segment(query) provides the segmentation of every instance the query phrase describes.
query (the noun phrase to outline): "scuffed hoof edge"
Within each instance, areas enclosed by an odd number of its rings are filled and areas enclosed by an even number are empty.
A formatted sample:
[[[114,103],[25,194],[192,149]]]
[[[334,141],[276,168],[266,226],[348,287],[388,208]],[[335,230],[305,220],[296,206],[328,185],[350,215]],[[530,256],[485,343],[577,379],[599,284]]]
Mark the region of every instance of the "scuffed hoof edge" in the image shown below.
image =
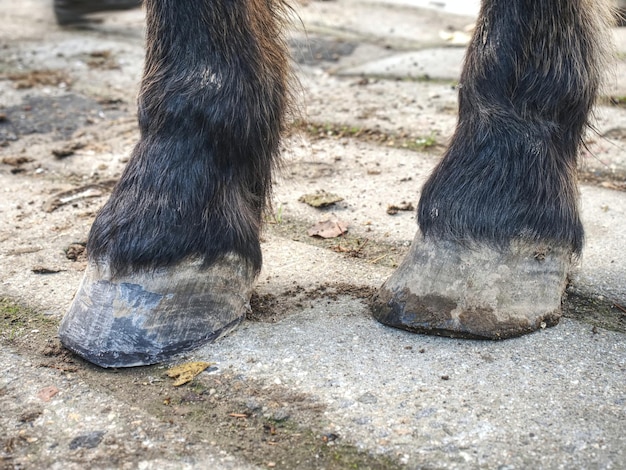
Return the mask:
[[[153,364],[165,361],[178,354],[189,351],[211,342],[235,328],[243,319],[250,307],[249,302],[255,278],[251,268],[240,258],[234,255],[229,255],[205,269],[199,260],[181,262],[176,266],[149,271],[143,271],[127,276],[113,278],[104,263],[90,262],[80,287],[68,312],[60,323],[59,336],[63,345],[88,361],[102,367],[129,367]]]
[[[423,238],[418,233],[404,261],[374,297],[371,306],[374,317],[383,324],[419,333],[475,339],[502,339],[523,335],[541,328],[557,325],[561,315],[561,301],[572,256],[570,249],[528,242],[514,241],[508,250],[499,250],[483,246],[466,247],[452,242],[436,242]]]

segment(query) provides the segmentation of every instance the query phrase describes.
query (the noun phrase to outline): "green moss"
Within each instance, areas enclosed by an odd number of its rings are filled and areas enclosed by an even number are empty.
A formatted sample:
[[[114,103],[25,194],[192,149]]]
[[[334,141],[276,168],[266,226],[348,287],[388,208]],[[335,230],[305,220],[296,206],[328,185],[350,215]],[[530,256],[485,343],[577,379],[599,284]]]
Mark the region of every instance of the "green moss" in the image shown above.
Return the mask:
[[[607,106],[626,107],[626,96],[603,96],[599,98],[599,104]]]
[[[427,135],[415,135],[407,133],[399,134],[389,133],[374,129],[330,123],[321,123],[297,121],[292,124],[292,129],[305,133],[314,139],[329,139],[352,138],[396,148],[402,148],[414,151],[426,152],[437,151],[442,147],[436,139],[436,134],[434,131]]]
[[[167,404],[160,398],[150,403],[143,402],[143,407],[153,415],[161,420],[176,424],[185,429],[187,435],[197,435],[215,442],[220,448],[244,458],[248,462],[264,467],[270,462],[275,462],[277,468],[317,469],[340,470],[345,469],[396,470],[403,467],[388,457],[369,454],[350,444],[342,442],[343,436],[326,435],[297,423],[295,417],[278,420],[264,417],[261,412],[252,412],[241,405],[242,396],[234,396],[219,390],[220,398],[211,403],[208,398],[189,402],[189,389],[181,387],[174,390],[169,390]],[[238,415],[245,415],[245,418],[229,416],[229,410]],[[262,396],[257,395],[257,399],[263,400]]]
[[[407,141],[403,147],[412,150],[420,151],[424,151],[430,149],[438,144],[435,134],[432,131],[430,135],[426,136],[419,137],[412,141]]]
[[[38,313],[31,309],[23,306],[8,298],[0,297],[0,341],[6,341],[13,342],[24,336],[27,332],[32,330],[53,329],[57,325],[54,319]]]

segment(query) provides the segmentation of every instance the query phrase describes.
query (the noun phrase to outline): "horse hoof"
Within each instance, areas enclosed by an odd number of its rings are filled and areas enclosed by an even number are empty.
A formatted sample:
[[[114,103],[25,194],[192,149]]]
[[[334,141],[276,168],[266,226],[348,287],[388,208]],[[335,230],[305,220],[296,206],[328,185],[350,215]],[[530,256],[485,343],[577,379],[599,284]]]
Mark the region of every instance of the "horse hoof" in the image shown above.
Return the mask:
[[[512,242],[508,250],[499,250],[483,246],[463,246],[453,242],[435,242],[417,235],[408,255],[396,271],[372,299],[373,316],[383,324],[415,332],[455,337],[482,339],[501,339],[518,336],[558,323],[561,315],[561,298],[566,285],[567,273],[571,263],[571,249],[528,242]]]
[[[238,256],[228,255],[210,266],[204,268],[201,261],[184,261],[175,266],[143,271],[123,276],[112,276],[109,268],[102,263],[90,262],[80,287],[68,312],[61,322],[59,336],[64,346],[90,362],[102,367],[128,367],[152,364],[164,361],[177,354],[188,351],[213,341],[235,328],[245,316],[255,279],[253,269]]]

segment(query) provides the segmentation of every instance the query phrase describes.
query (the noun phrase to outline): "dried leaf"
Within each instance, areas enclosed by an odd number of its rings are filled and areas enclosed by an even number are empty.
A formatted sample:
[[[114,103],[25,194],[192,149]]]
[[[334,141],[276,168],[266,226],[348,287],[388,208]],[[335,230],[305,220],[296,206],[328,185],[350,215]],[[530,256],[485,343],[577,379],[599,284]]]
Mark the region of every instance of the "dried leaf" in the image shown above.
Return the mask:
[[[300,197],[298,200],[311,206],[317,208],[321,208],[329,206],[341,201],[343,201],[343,198],[337,195],[330,193],[328,193],[322,190],[312,194],[306,194]]]
[[[340,236],[347,232],[349,226],[347,222],[338,219],[336,220],[327,220],[319,222],[312,227],[307,230],[308,235],[313,237],[330,238],[335,238]]]
[[[439,31],[439,37],[453,45],[464,46],[468,44],[471,38],[471,34],[466,31]]]
[[[180,386],[191,381],[192,380],[203,371],[213,364],[206,362],[199,361],[197,362],[191,362],[172,367],[167,372],[168,377],[173,378],[177,378],[173,385],[176,386]]]
[[[49,402],[58,392],[59,394],[59,390],[57,387],[53,386],[49,386],[40,390],[37,395],[39,399],[40,399],[45,402]]]

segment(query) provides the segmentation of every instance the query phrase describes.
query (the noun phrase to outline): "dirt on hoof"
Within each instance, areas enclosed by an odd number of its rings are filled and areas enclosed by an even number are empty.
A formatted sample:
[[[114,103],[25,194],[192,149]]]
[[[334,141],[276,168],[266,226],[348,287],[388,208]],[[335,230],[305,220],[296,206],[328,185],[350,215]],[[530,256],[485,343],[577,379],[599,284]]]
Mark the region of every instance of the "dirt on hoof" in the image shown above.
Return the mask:
[[[402,264],[374,298],[372,304],[373,316],[382,323],[415,332],[465,338],[500,339],[523,335],[542,328],[556,325],[561,317],[561,299],[565,286],[571,255],[567,250],[524,243],[512,243],[508,250],[498,250],[486,247],[464,247],[451,242],[436,242],[425,240],[418,234],[409,253]]]

